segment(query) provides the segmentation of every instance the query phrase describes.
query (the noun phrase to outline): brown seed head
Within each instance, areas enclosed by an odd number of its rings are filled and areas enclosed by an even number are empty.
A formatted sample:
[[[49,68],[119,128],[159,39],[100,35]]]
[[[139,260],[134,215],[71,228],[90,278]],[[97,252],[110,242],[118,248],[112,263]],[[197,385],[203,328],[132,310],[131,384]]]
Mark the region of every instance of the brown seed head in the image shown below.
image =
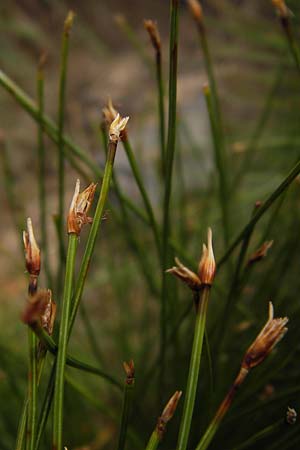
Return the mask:
[[[118,112],[114,107],[112,101],[112,100],[109,96],[107,103],[107,105],[102,109],[103,117],[107,125],[108,125],[109,127],[116,117],[118,113]]]
[[[34,234],[33,229],[31,218],[27,218],[27,231],[23,231],[23,241],[24,245],[25,255],[26,268],[29,274],[33,276],[38,276],[40,272],[41,261],[40,254],[40,250],[36,242]]]
[[[52,335],[54,326],[54,323],[56,315],[56,304],[52,299],[52,292],[49,288],[46,292],[47,293],[47,297],[45,303],[44,308],[41,312],[40,319],[42,328],[44,328],[49,335]]]
[[[175,263],[176,261],[177,266],[174,266],[165,272],[170,273],[174,275],[180,279],[189,286],[189,288],[193,290],[194,291],[199,291],[201,288],[201,281],[198,275],[192,271],[182,264],[178,258],[175,258]]]
[[[120,140],[121,134],[125,129],[129,118],[128,116],[124,118],[120,118],[119,112],[111,124],[109,130],[109,138],[110,142],[116,143]]]
[[[295,424],[297,419],[297,413],[295,409],[293,408],[288,407],[286,414],[286,422],[291,425]]]
[[[64,33],[68,35],[70,32],[71,28],[72,28],[75,16],[75,14],[72,10],[70,11],[69,11],[65,20],[64,25]]]
[[[203,12],[202,7],[199,1],[197,0],[187,0],[188,6],[193,17],[198,25],[203,26]]]
[[[30,326],[41,323],[41,318],[47,306],[49,299],[49,295],[48,290],[43,290],[38,291],[34,296],[29,296],[27,300],[25,308],[22,315],[22,321],[26,324]]]
[[[135,375],[135,369],[134,362],[132,359],[128,362],[123,362],[123,367],[126,374],[126,383],[128,384],[132,384],[134,383]]]
[[[207,246],[203,243],[203,250],[201,259],[199,264],[198,273],[201,280],[203,284],[207,285],[211,285],[213,282],[216,270],[216,265],[213,251],[212,240],[212,232],[211,228],[208,228],[207,242]]]
[[[162,438],[165,431],[166,425],[172,418],[176,410],[179,401],[182,394],[182,391],[176,391],[173,395],[169,400],[163,411],[161,416],[159,418],[156,426],[156,430],[161,439]]]
[[[83,225],[87,224],[92,222],[92,218],[87,215],[92,203],[94,196],[96,188],[96,184],[92,183],[83,191],[80,194],[80,181],[81,180],[77,179],[74,193],[70,207],[67,220],[67,230],[69,234],[74,233],[79,237]]]
[[[253,253],[250,257],[248,261],[248,265],[250,265],[261,260],[262,259],[267,256],[268,251],[272,246],[274,241],[273,240],[271,241],[267,241],[262,244],[260,248]]]
[[[272,0],[272,2],[275,8],[278,15],[282,18],[287,18],[291,15],[290,11],[286,5],[284,0]]]
[[[157,25],[153,20],[144,20],[144,26],[147,31],[149,34],[152,44],[154,48],[157,52],[160,52],[161,48],[161,41]]]
[[[248,370],[258,365],[263,362],[273,349],[277,343],[281,340],[287,331],[286,325],[288,321],[288,317],[280,318],[273,318],[274,314],[273,304],[269,301],[269,316],[268,320],[263,328],[252,344],[248,349],[246,353],[242,362],[242,367]]]

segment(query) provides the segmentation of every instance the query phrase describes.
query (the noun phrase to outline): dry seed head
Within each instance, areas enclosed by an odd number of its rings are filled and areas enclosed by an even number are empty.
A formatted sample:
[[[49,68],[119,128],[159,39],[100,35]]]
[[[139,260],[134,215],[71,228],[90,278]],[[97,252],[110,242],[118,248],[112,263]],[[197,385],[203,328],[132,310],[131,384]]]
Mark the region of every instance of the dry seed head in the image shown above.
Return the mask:
[[[251,255],[248,261],[248,263],[249,265],[261,260],[262,259],[267,256],[268,251],[272,246],[274,241],[273,240],[271,241],[267,241],[262,244],[260,248]]]
[[[74,22],[75,14],[71,9],[68,13],[64,23],[64,33],[68,35],[69,34]]]
[[[180,279],[185,283],[194,291],[199,291],[201,288],[201,280],[197,274],[192,271],[182,264],[178,258],[175,258],[176,266],[175,266],[165,271],[174,275]]]
[[[126,374],[126,383],[128,384],[132,384],[134,383],[135,375],[135,369],[134,362],[132,359],[128,362],[123,362],[123,367]]]
[[[291,425],[295,424],[297,419],[297,413],[295,409],[293,408],[288,407],[287,409],[286,416],[286,422]]]
[[[116,143],[119,141],[121,132],[125,130],[129,117],[121,118],[119,114],[119,112],[111,124],[109,130],[109,138],[110,142]]]
[[[203,12],[202,7],[199,1],[197,0],[188,0],[187,2],[191,13],[197,24],[198,24],[202,26],[203,24]]]
[[[159,52],[161,49],[161,41],[157,25],[153,20],[144,20],[144,26],[147,31],[148,32],[153,46],[156,51]]]
[[[161,416],[158,419],[156,427],[156,430],[161,440],[163,436],[165,431],[166,425],[172,418],[176,410],[177,406],[177,405],[182,394],[182,392],[180,391],[176,391],[170,399],[164,409]]]
[[[265,325],[252,344],[248,349],[245,355],[242,363],[242,367],[248,370],[258,365],[263,362],[273,349],[277,343],[281,340],[288,330],[286,326],[288,319],[287,317],[281,318],[274,318],[274,310],[272,302],[269,302],[269,316],[268,320]]]
[[[33,229],[31,218],[27,218],[27,231],[23,231],[23,241],[24,245],[25,255],[26,268],[29,274],[33,276],[38,276],[40,272],[41,261],[40,254],[40,250],[36,242],[34,234]]]
[[[79,237],[83,225],[87,224],[92,222],[92,218],[87,215],[91,206],[94,196],[96,188],[96,183],[91,183],[85,190],[80,193],[80,181],[81,180],[77,179],[75,188],[67,219],[67,229],[68,233],[74,233]]]
[[[118,112],[114,107],[111,99],[109,96],[107,103],[107,105],[102,109],[103,117],[109,127],[116,117],[118,113]]]
[[[208,228],[207,241],[207,246],[203,243],[203,250],[201,259],[199,264],[198,273],[202,283],[206,285],[211,285],[213,282],[216,270],[216,265],[213,251],[212,240],[212,232],[211,228]]]
[[[40,318],[42,328],[44,328],[49,335],[52,335],[54,326],[54,323],[56,315],[56,303],[53,301],[52,296],[52,292],[49,288],[47,291],[47,295],[44,307],[45,308],[41,311]]]
[[[272,3],[274,6],[278,15],[282,18],[287,18],[292,14],[286,5],[284,0],[272,0]]]
[[[38,323],[41,324],[41,317],[44,312],[49,300],[49,295],[48,290],[40,290],[33,296],[29,296],[24,310],[22,316],[22,320],[26,325],[32,326]]]

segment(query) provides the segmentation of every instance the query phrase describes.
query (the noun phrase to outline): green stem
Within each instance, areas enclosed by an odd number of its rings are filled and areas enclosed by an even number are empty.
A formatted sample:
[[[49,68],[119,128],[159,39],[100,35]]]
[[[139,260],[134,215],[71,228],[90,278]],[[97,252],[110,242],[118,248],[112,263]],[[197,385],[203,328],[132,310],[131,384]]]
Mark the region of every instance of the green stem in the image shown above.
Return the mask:
[[[165,169],[165,122],[164,99],[164,87],[162,69],[162,63],[161,50],[156,53],[156,77],[157,81],[158,103],[159,121],[160,139],[161,157],[161,161],[163,173]]]
[[[53,439],[52,444],[54,450],[62,450],[63,446],[62,438],[63,426],[64,385],[64,379],[65,369],[68,338],[69,321],[71,306],[72,292],[72,288],[74,273],[76,253],[78,241],[78,236],[72,232],[69,236],[68,250],[67,254],[65,282],[64,288],[61,318],[59,333],[59,340],[55,380],[54,399]]]
[[[64,29],[62,37],[61,52],[61,60],[59,86],[58,111],[58,226],[59,248],[60,257],[58,266],[57,279],[57,292],[61,291],[63,275],[63,270],[65,258],[64,239],[64,208],[65,186],[65,153],[63,136],[65,116],[65,98],[67,70],[69,47],[69,34],[73,19],[73,13],[69,12],[64,24]]]
[[[150,225],[152,229],[159,258],[161,254],[160,247],[160,242],[159,233],[156,221],[154,215],[151,203],[144,185],[133,151],[129,141],[127,137],[122,140],[124,146],[127,157],[133,174],[137,185],[141,195],[148,217]]]
[[[134,380],[127,381],[127,378],[125,381],[122,413],[120,429],[118,445],[118,450],[124,450],[125,448],[127,432],[128,425],[130,418],[132,407],[133,397],[135,384]]]
[[[156,450],[160,442],[160,438],[158,432],[155,430],[154,430],[150,437],[149,441],[147,445],[146,450]]]
[[[204,333],[205,333],[206,316],[210,290],[210,287],[204,287],[199,299],[199,294],[197,294],[196,303],[197,310],[196,313],[196,319],[193,344],[190,363],[187,385],[185,393],[185,398],[182,418],[180,426],[178,441],[177,446],[177,450],[186,450],[188,443],[196,395],[201,359],[202,350]]]
[[[167,305],[168,285],[166,273],[170,259],[169,236],[170,238],[170,204],[172,185],[173,162],[174,158],[176,137],[176,118],[177,96],[177,73],[178,51],[178,18],[179,0],[170,0],[171,9],[170,32],[170,52],[169,75],[169,111],[168,134],[165,163],[166,172],[165,176],[164,209],[163,213],[162,246],[162,276],[161,299],[160,324],[160,358],[161,362],[160,371],[160,388],[163,389],[165,366],[166,339],[167,335]]]
[[[283,425],[283,421],[284,420],[280,419],[274,423],[273,424],[266,427],[253,435],[248,439],[241,444],[233,448],[232,450],[243,450],[250,447],[251,446],[261,439],[271,434],[280,429],[281,425]]]
[[[47,279],[48,287],[52,287],[52,280],[49,261],[47,232],[46,217],[47,204],[46,199],[46,171],[45,150],[43,133],[44,131],[43,123],[41,118],[44,114],[44,74],[42,56],[37,73],[37,94],[38,114],[39,118],[38,125],[38,134],[37,138],[38,142],[38,175],[39,197],[40,223],[41,231],[41,243],[44,260],[44,266]]]
[[[299,74],[300,74],[300,54],[298,46],[295,38],[290,19],[287,15],[287,17],[282,17],[281,15],[280,19],[281,25],[286,36],[289,49],[294,60],[297,69]]]
[[[29,356],[28,393],[28,402],[27,425],[27,440],[26,438],[27,446],[26,444],[27,450],[34,450],[35,446],[36,432],[37,400],[37,340],[35,335],[30,328],[28,330]]]

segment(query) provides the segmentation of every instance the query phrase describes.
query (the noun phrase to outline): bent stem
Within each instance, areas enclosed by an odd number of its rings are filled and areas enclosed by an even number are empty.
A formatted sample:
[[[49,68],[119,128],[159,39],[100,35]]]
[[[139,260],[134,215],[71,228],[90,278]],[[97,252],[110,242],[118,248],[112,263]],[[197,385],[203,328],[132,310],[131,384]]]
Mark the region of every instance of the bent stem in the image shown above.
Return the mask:
[[[68,329],[70,312],[71,308],[72,288],[74,273],[76,253],[78,241],[78,237],[74,232],[69,235],[68,251],[67,254],[66,269],[65,282],[62,307],[61,320],[59,332],[59,344],[58,348],[56,369],[55,376],[54,401],[53,437],[53,450],[61,450],[63,446],[62,445],[63,410],[64,400],[64,379],[66,358],[68,338]]]
[[[182,418],[180,426],[178,441],[177,446],[177,450],[186,450],[189,436],[196,395],[201,360],[203,340],[205,329],[207,309],[210,291],[210,287],[205,286],[201,294],[197,293],[195,295],[196,309],[196,319],[193,344],[188,377]]]

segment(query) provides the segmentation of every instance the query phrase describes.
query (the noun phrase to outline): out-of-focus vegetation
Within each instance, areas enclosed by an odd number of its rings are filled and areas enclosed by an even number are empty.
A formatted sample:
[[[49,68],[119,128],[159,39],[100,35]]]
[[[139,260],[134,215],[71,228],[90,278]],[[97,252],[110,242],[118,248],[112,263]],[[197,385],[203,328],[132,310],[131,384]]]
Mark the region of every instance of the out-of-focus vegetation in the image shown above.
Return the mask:
[[[80,309],[69,344],[69,354],[112,375],[123,384],[123,361],[135,360],[136,378],[127,448],[145,448],[163,406],[177,389],[185,394],[195,318],[190,291],[170,275],[166,277],[164,325],[167,339],[161,352],[161,286],[164,269],[173,265],[173,255],[192,269],[197,268],[208,226],[212,226],[217,270],[209,301],[206,329],[197,394],[188,448],[195,448],[236,375],[245,352],[267,319],[268,300],[272,300],[276,317],[289,316],[288,333],[264,363],[253,371],[242,386],[211,444],[212,449],[296,449],[300,442],[299,420],[293,425],[285,424],[287,406],[299,411],[300,345],[299,271],[300,189],[298,176],[282,192],[253,227],[249,227],[238,245],[223,263],[223,257],[230,245],[286,177],[300,158],[299,98],[300,73],[271,1],[216,0],[203,3],[205,30],[218,89],[223,132],[217,136],[223,144],[226,192],[220,190],[220,162],[215,156],[215,145],[202,86],[209,80],[196,26],[184,1],[179,6],[179,25],[177,127],[168,239],[170,253],[164,265],[159,260],[153,227],[149,226],[149,215],[128,159],[128,152],[120,141],[114,168],[114,182],[87,279]],[[98,183],[99,192],[106,155],[107,136],[103,132],[101,111],[110,96],[121,114],[130,116],[127,132],[144,188],[153,208],[160,244],[163,239],[165,180],[162,170],[154,52],[143,26],[143,19],[156,19],[162,40],[162,58],[166,135],[168,131],[169,29],[169,2],[108,1],[68,2],[4,1],[0,4],[0,69],[35,100],[37,67],[41,53],[46,50],[45,77],[45,112],[57,123],[61,33],[68,10],[72,8],[77,15],[70,35],[64,122],[64,130],[92,162],[90,166],[73,154],[67,145],[65,211],[69,208],[76,178],[80,177],[82,186],[93,181]],[[41,228],[39,204],[37,122],[1,87],[0,96],[2,177],[1,182],[2,218],[1,222],[0,299],[0,448],[14,449],[20,415],[27,388],[27,330],[20,318],[28,294],[21,237],[28,215],[32,218],[37,240],[41,245]],[[122,393],[100,377],[68,367],[66,373],[64,428],[64,443],[70,448],[107,449],[116,447],[122,409]],[[57,342],[63,291],[55,283],[59,256],[54,216],[58,213],[57,187],[58,183],[57,146],[45,132],[45,140],[48,253],[52,279],[51,287],[45,269],[43,247],[40,286],[52,289],[59,311],[53,338]],[[184,402],[182,398],[160,446],[172,450],[176,447]],[[299,47],[300,4],[290,0],[288,4],[295,46]],[[41,410],[54,358],[48,353],[39,390],[38,416]],[[265,257],[252,264],[247,262],[265,241],[274,241]],[[76,264],[77,275],[89,232],[86,226],[79,243]],[[49,448],[51,441],[51,411],[40,448]],[[224,201],[228,219],[226,236],[224,218]],[[265,429],[259,440],[246,441]]]

